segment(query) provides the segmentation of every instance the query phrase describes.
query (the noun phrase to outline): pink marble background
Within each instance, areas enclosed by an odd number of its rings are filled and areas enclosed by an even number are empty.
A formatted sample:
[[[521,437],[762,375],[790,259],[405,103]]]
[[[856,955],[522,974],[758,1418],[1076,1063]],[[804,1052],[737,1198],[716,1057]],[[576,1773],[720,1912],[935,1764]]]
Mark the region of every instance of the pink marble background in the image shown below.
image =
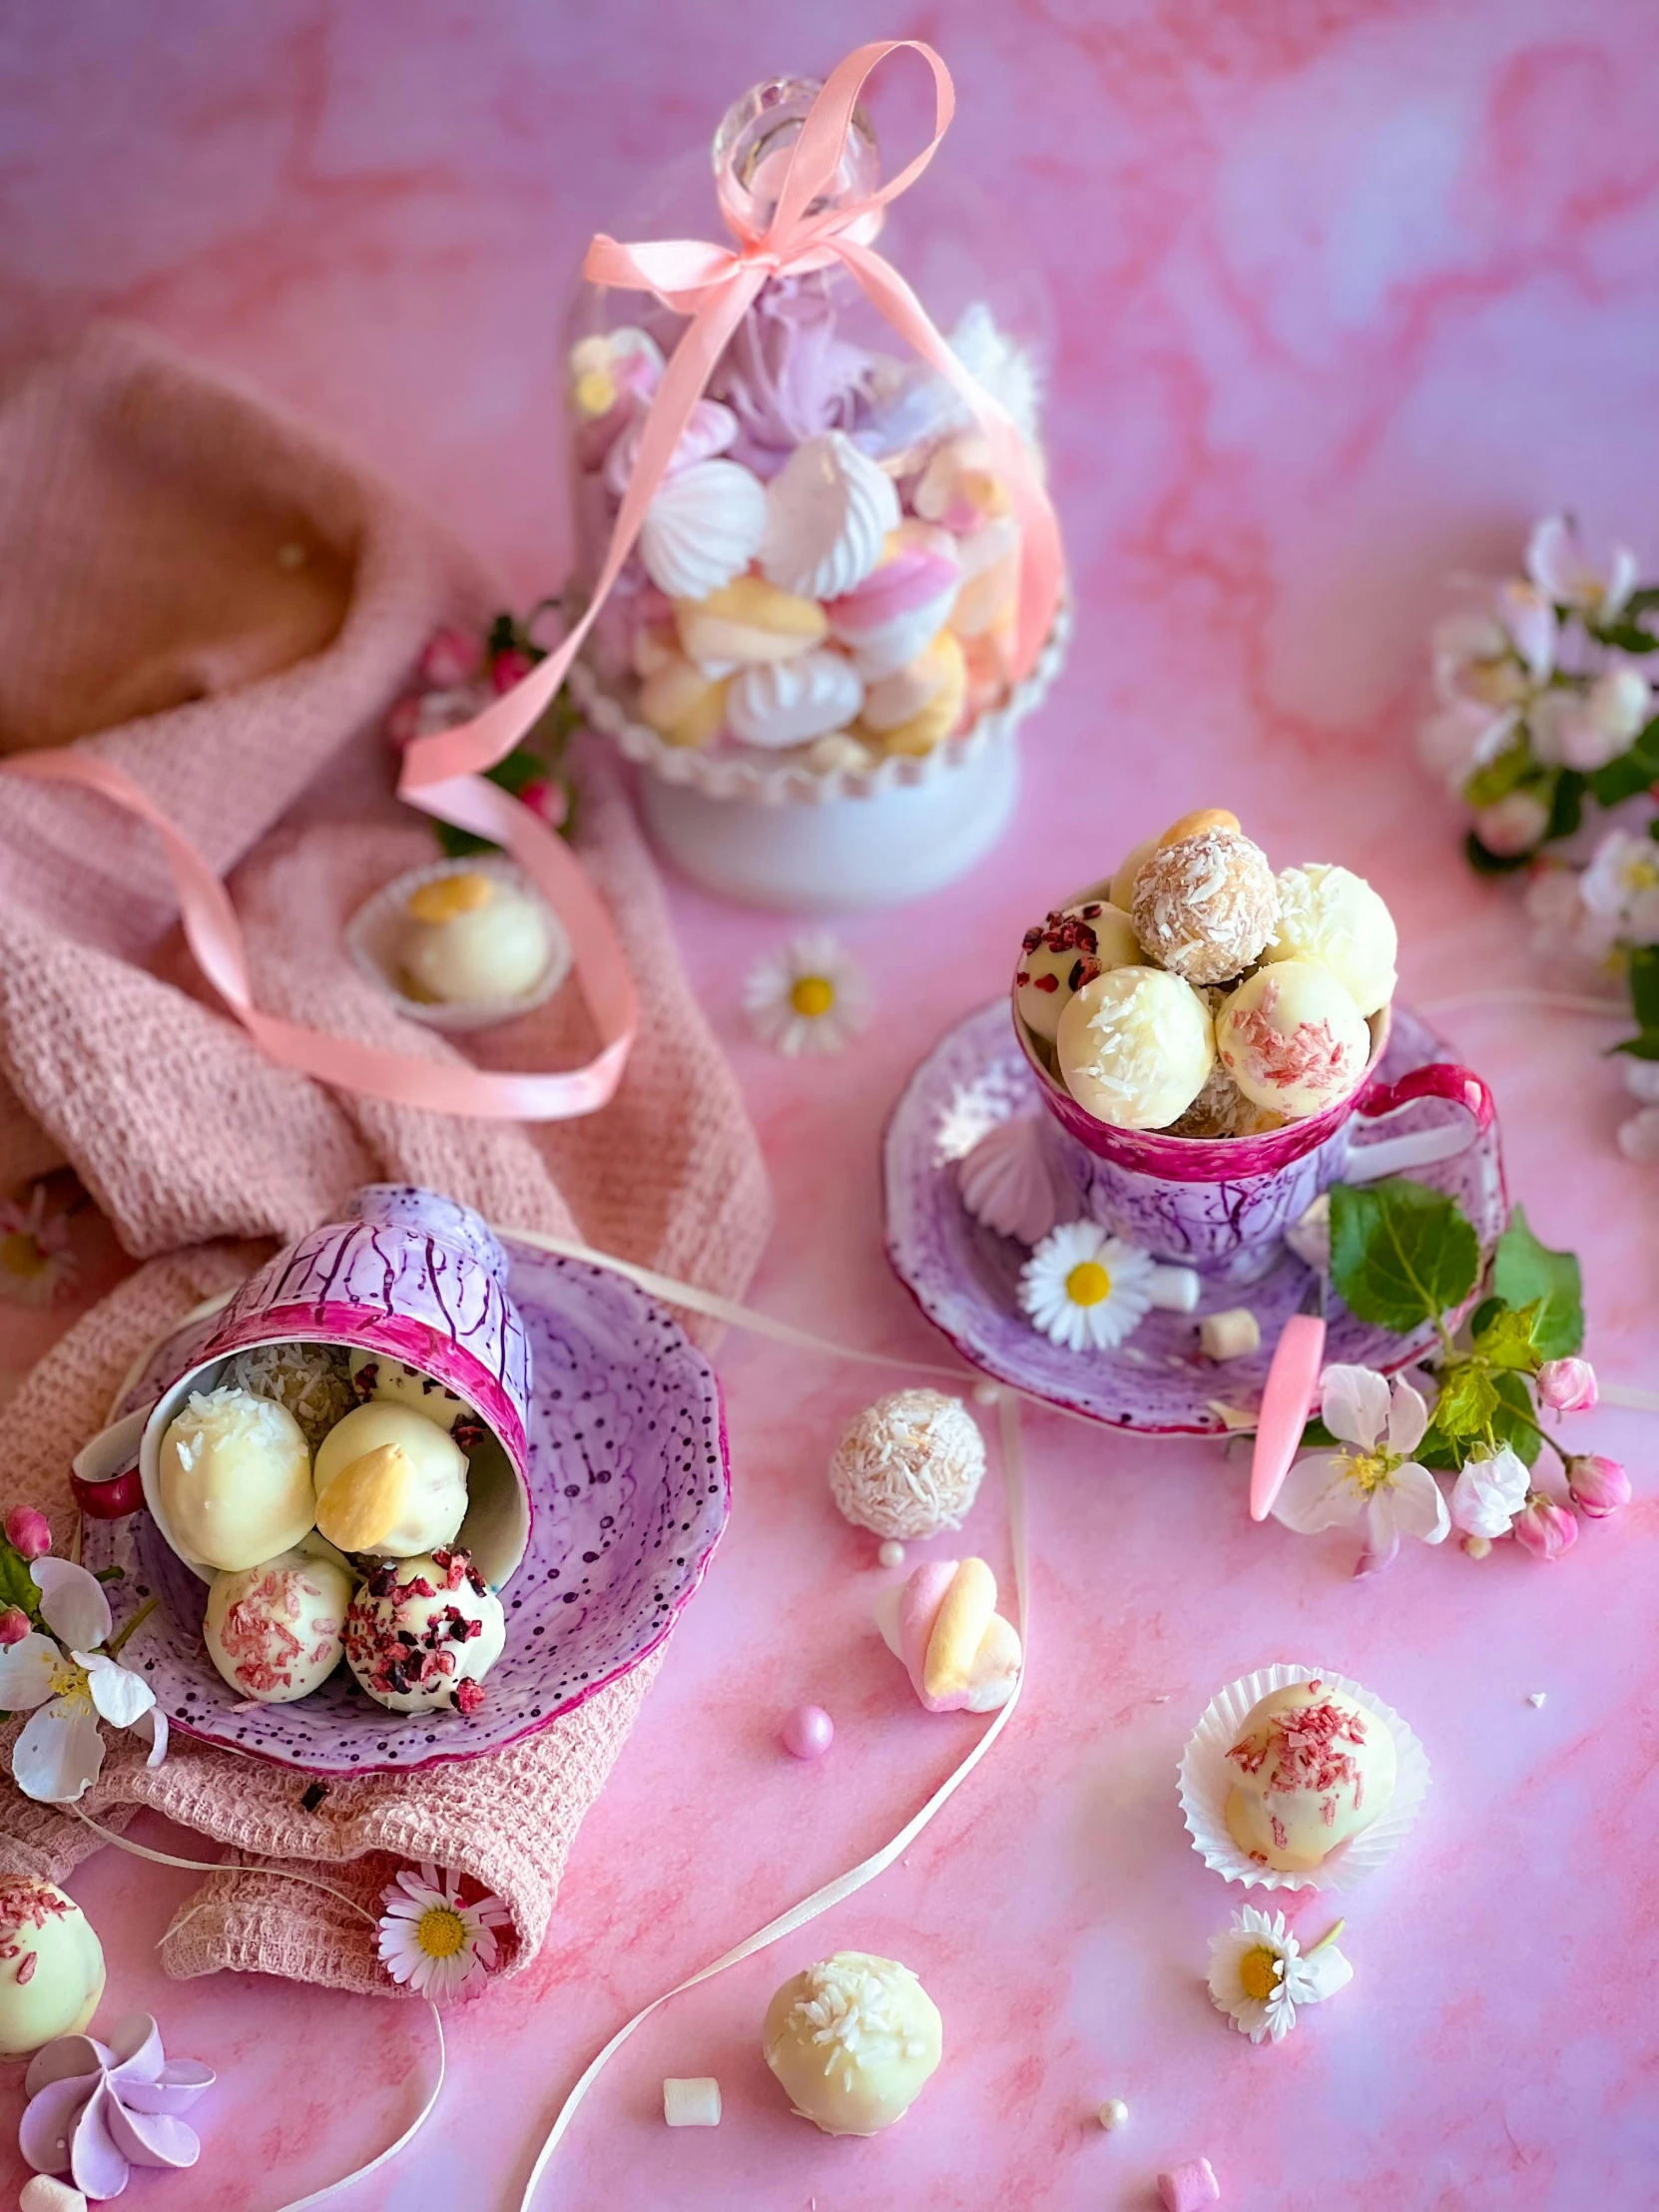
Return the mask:
[[[844,926],[880,992],[880,1025],[839,1063],[787,1065],[745,1040],[741,975],[787,925],[680,891],[675,906],[695,978],[740,1071],[774,1166],[782,1218],[757,1301],[869,1346],[939,1352],[880,1262],[875,1145],[906,1069],[949,1021],[996,991],[1024,920],[1192,804],[1235,804],[1277,858],[1340,857],[1373,876],[1399,914],[1410,999],[1530,977],[1512,893],[1462,874],[1450,813],[1411,758],[1421,635],[1450,569],[1509,561],[1532,514],[1563,502],[1658,560],[1659,14],[1640,0],[1219,0],[681,5],[228,4],[17,1],[0,52],[0,313],[14,338],[111,310],[140,317],[312,411],[451,518],[525,597],[558,579],[565,553],[556,348],[561,296],[588,231],[618,215],[642,161],[697,144],[746,82],[895,29],[934,38],[955,70],[961,115],[927,190],[971,174],[1023,217],[1059,296],[1051,440],[1082,618],[1068,673],[1030,735],[1017,828],[974,878],[925,906]],[[1032,1419],[1035,1614],[1030,1695],[1008,1739],[900,1868],[815,1929],[657,2015],[601,2081],[538,2202],[574,2208],[1148,2207],[1158,2167],[1207,2152],[1233,2207],[1634,2212],[1659,2202],[1659,1921],[1653,1600],[1659,1545],[1652,1419],[1603,1412],[1579,1432],[1632,1461],[1639,1502],[1553,1568],[1411,1548],[1385,1576],[1352,1582],[1352,1545],[1247,1525],[1240,1462]],[[616,1775],[579,1841],[551,1940],[532,1971],[454,2021],[451,2087],[415,2155],[346,2202],[417,2209],[516,2205],[536,2138],[588,2056],[635,2007],[887,1836],[963,1752],[977,1724],[922,1715],[867,1628],[873,1548],[830,1513],[821,1469],[869,1378],[735,1339],[723,1357],[737,1468],[735,1525]],[[1346,1908],[1357,1982],[1274,2050],[1230,2034],[1202,1989],[1207,1940],[1236,1901],[1185,1847],[1172,1777],[1191,1720],[1221,1682],[1279,1656],[1349,1670],[1399,1707],[1426,1742],[1437,1783],[1410,1850]],[[150,1954],[188,1881],[103,1854],[74,1883],[111,1950],[112,2007],[153,2006],[174,2045],[222,2068],[196,2176],[136,2179],[131,2203],[266,2212],[368,2155],[414,2109],[424,2014],[235,1978],[171,1986]],[[1543,1235],[1586,1254],[1593,1353],[1608,1376],[1655,1381],[1656,1183],[1612,1148],[1621,1101],[1594,1022],[1484,1008],[1446,1024],[1498,1091],[1513,1183]],[[763,2001],[782,1975],[836,1944],[891,1951],[917,1966],[945,2013],[948,2061],[914,2114],[884,2140],[831,2144],[789,2117],[756,2048]],[[719,2074],[728,2116],[717,2133],[668,2133],[659,2116],[663,2074]],[[810,1695],[837,1717],[830,1759],[803,1769],[774,1748],[781,1712]],[[919,114],[902,64],[877,116],[895,143]],[[988,1494],[967,1539],[1005,1567],[1001,1506]],[[1110,2094],[1130,2101],[1130,2127],[1108,2138],[1089,2115]]]

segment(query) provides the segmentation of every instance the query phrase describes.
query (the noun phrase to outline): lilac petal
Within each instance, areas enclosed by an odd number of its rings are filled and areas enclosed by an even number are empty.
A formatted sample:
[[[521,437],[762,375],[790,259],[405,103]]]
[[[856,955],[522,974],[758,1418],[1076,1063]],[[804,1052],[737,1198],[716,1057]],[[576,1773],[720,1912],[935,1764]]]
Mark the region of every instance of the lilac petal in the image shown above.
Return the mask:
[[[195,2164],[200,2156],[200,2142],[194,2130],[181,2119],[165,2114],[138,2113],[112,2100],[109,2127],[118,2147],[134,2165],[181,2168]]]
[[[155,2081],[161,2079],[165,2058],[159,2027],[153,2016],[143,2012],[122,2016],[109,2031],[109,2042],[114,2062],[111,2072],[124,2097],[130,2081]]]
[[[128,2161],[112,2138],[108,2122],[116,2109],[115,2100],[102,2079],[84,2110],[73,2137],[70,2173],[75,2186],[91,2199],[104,2199],[118,2195],[126,2187],[130,2170]]]
[[[42,2047],[32,2059],[25,2078],[25,2092],[30,2098],[51,2083],[75,2077],[98,2076],[111,2059],[111,2053],[102,2043],[83,2033],[60,2037]]]
[[[138,2082],[123,2081],[121,2088],[122,2101],[128,2112],[179,2115],[192,2108],[218,2078],[214,2071],[193,2061],[169,2061],[160,2079]]]
[[[99,2085],[96,2073],[89,2079],[83,2075],[52,2079],[34,2092],[20,2123],[18,2140],[23,2159],[38,2173],[63,2173],[69,2164],[69,2146],[75,2120]]]

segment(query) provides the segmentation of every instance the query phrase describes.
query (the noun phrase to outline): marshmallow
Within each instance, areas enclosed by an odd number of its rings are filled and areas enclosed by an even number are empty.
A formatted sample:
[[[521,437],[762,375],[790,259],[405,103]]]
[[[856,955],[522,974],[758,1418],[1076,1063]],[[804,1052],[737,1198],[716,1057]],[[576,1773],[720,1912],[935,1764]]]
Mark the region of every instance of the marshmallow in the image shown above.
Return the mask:
[[[711,2127],[719,2125],[722,2117],[722,2098],[719,2080],[713,2077],[674,2078],[665,2076],[662,2085],[665,2123],[671,2127]]]
[[[1199,1325],[1201,1351],[1205,1357],[1218,1362],[1249,1356],[1259,1349],[1261,1342],[1260,1324],[1254,1312],[1246,1308],[1236,1308],[1204,1316]]]
[[[888,535],[882,563],[853,590],[829,602],[828,615],[832,634],[850,649],[865,683],[874,683],[898,671],[922,653],[944,627],[958,588],[962,568],[954,541],[947,533],[909,521]]]
[[[1201,2212],[1201,2208],[1220,2201],[1220,2190],[1208,2158],[1201,2158],[1157,2175],[1157,2184],[1163,2212]]]
[[[966,667],[961,643],[948,631],[941,631],[915,660],[867,688],[859,727],[889,754],[915,756],[924,754],[954,730],[962,714],[966,690]]]
[[[683,651],[711,677],[727,676],[738,668],[789,659],[824,642],[829,627],[824,609],[816,603],[780,589],[757,576],[744,575],[698,599],[676,598],[675,610]]]
[[[672,747],[697,750],[711,743],[725,725],[728,682],[710,677],[693,662],[677,654],[661,662],[646,678],[637,702],[640,718]]]
[[[1013,1625],[996,1613],[996,1581],[985,1561],[973,1557],[963,1561],[929,1561],[917,1567],[903,1584],[888,1586],[875,1600],[875,1620],[884,1641],[905,1666],[915,1693],[927,1711],[992,1712],[1007,1703],[1017,1683],[1022,1661],[1021,1642]]]

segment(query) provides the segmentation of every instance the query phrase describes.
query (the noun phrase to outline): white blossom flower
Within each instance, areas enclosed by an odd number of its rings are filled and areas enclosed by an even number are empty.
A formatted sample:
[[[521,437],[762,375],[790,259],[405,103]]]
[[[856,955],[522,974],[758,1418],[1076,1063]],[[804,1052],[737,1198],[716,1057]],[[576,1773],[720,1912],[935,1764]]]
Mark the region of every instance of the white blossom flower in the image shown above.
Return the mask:
[[[1529,710],[1528,729],[1534,756],[1546,766],[1565,766],[1589,775],[1625,753],[1650,717],[1652,693],[1645,675],[1626,663],[1607,667],[1584,691],[1556,689],[1544,693]]]
[[[1291,1466],[1272,1509],[1276,1519],[1300,1533],[1314,1533],[1334,1527],[1363,1522],[1367,1543],[1362,1568],[1380,1567],[1392,1558],[1402,1532],[1431,1544],[1443,1541],[1449,1526],[1445,1503],[1432,1474],[1409,1457],[1427,1429],[1428,1411],[1420,1392],[1398,1378],[1390,1384],[1382,1375],[1366,1367],[1333,1365],[1322,1375],[1322,1420],[1344,1448],[1307,1454]]]
[[[1533,585],[1554,604],[1577,610],[1601,621],[1613,621],[1627,602],[1639,576],[1636,556],[1627,546],[1615,545],[1604,570],[1589,560],[1573,523],[1567,516],[1557,515],[1539,520],[1532,533],[1526,555],[1526,571]]]
[[[1589,912],[1582,900],[1579,871],[1567,864],[1541,859],[1534,864],[1523,899],[1524,910],[1533,924],[1532,949],[1543,957],[1573,956],[1598,964],[1605,961],[1616,939],[1616,932],[1602,916]]]
[[[70,1247],[68,1212],[49,1207],[45,1185],[36,1183],[28,1205],[0,1197],[0,1298],[25,1306],[44,1307],[52,1303],[59,1291],[74,1279],[78,1264]]]
[[[1458,1474],[1450,1498],[1450,1517],[1454,1526],[1464,1534],[1494,1539],[1508,1533],[1515,1515],[1525,1502],[1530,1480],[1525,1464],[1509,1446],[1503,1446],[1492,1452],[1470,1457]]]
[[[383,1894],[385,1911],[378,1925],[378,1951],[393,1979],[438,2002],[481,1995],[489,1973],[498,1963],[500,1948],[494,1931],[511,1923],[509,1910],[491,1894],[470,1905],[461,1903],[459,1877],[424,1862],[416,1873],[404,1869]]]
[[[1625,1157],[1639,1164],[1659,1164],[1659,1105],[1646,1105],[1619,1125],[1616,1141]]]
[[[1017,1300],[1036,1328],[1052,1341],[1073,1350],[1111,1350],[1129,1336],[1150,1310],[1154,1266],[1149,1257],[1086,1220],[1060,1225],[1038,1243],[1021,1272]]]
[[[32,1714],[13,1747],[11,1771],[25,1796],[47,1803],[75,1803],[97,1779],[106,1755],[99,1720],[118,1728],[133,1728],[152,1743],[148,1765],[159,1765],[167,1747],[168,1725],[148,1684],[99,1647],[109,1639],[113,1621],[104,1590],[92,1573],[68,1561],[46,1556],[33,1562],[30,1575],[41,1593],[40,1615],[50,1635],[32,1631],[0,1651],[0,1709]]]
[[[1601,839],[1580,881],[1580,893],[1586,908],[1609,924],[1616,938],[1635,945],[1659,944],[1659,840],[1614,828]]]
[[[1473,817],[1473,830],[1482,846],[1495,856],[1514,858],[1534,849],[1544,838],[1549,823],[1549,809],[1532,790],[1517,787],[1490,805],[1477,810]]]
[[[1354,1967],[1329,1937],[1305,1955],[1282,1911],[1271,1917],[1256,1908],[1246,1907],[1234,1915],[1229,1930],[1211,1938],[1208,1982],[1213,2001],[1253,2043],[1282,2040],[1295,2024],[1297,2006],[1319,2003],[1352,1981]]]
[[[745,985],[744,1002],[756,1037],[788,1057],[806,1052],[830,1053],[841,1050],[869,1019],[870,1001],[862,973],[827,932],[813,932],[792,941],[781,953],[769,955],[758,964]]]

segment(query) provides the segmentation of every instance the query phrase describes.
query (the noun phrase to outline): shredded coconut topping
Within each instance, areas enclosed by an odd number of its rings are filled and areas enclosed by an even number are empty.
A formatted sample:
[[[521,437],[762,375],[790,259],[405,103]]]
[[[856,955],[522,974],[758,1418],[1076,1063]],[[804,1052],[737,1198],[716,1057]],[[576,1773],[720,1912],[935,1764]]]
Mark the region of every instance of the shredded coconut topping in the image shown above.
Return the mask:
[[[920,1987],[913,1972],[898,1962],[842,1953],[814,1965],[807,1972],[807,1988],[790,2009],[786,2024],[825,2052],[825,2074],[832,2073],[838,2063],[857,2068],[880,2065],[900,2057],[916,2057],[925,2053],[925,2043],[910,2032],[907,2014],[911,1993]]]
[[[1210,830],[1150,853],[1138,872],[1131,916],[1137,936],[1150,956],[1194,984],[1218,983],[1236,975],[1257,959],[1274,935],[1279,913],[1279,889],[1262,848],[1238,830]]]
[[[297,1421],[313,1451],[330,1428],[358,1402],[351,1382],[347,1352],[341,1347],[297,1343],[260,1346],[235,1356],[222,1375],[223,1383],[282,1405]]]
[[[957,1526],[973,1502],[986,1466],[984,1443],[976,1422],[960,1399],[928,1388],[894,1392],[865,1409],[844,1433],[830,1463],[830,1484],[835,1504],[847,1519],[884,1537],[920,1539]]]

